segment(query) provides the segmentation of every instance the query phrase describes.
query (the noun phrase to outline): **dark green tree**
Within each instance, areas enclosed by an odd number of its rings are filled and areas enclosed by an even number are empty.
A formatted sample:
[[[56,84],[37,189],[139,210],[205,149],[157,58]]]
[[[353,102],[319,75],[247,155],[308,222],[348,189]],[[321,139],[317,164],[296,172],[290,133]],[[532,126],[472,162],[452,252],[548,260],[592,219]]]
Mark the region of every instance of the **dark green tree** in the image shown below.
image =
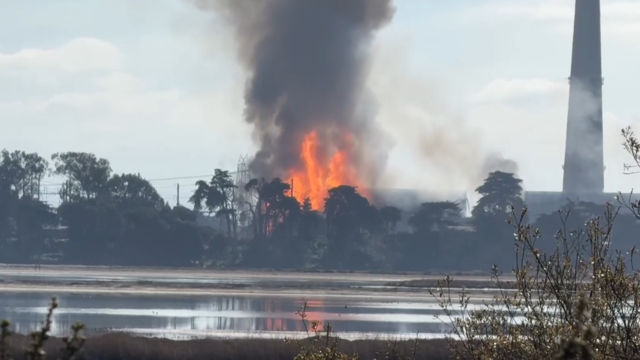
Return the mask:
[[[138,174],[123,174],[121,175],[115,175],[110,178],[107,183],[109,198],[120,211],[123,211],[138,208],[148,208],[155,209],[159,211],[163,209],[166,204],[164,200],[150,182],[143,178]]]
[[[214,175],[209,183],[201,180],[196,183],[197,188],[188,201],[194,205],[194,210],[199,211],[206,208],[210,214],[215,214],[215,216],[226,222],[228,237],[235,237],[237,232],[237,214],[235,206],[235,191],[237,187],[234,183],[229,172],[218,169],[215,169]]]
[[[203,229],[196,224],[197,215],[192,211],[182,207],[170,208],[166,206],[161,209],[149,206],[127,210],[123,215],[124,229],[118,247],[121,261],[126,265],[145,266],[161,265],[166,266],[194,266],[203,262],[204,244],[207,240]]]
[[[400,209],[394,206],[385,206],[379,209],[381,219],[384,224],[385,231],[387,235],[394,232],[398,223],[402,220],[402,213]]]
[[[476,188],[476,192],[481,196],[477,204],[472,211],[472,215],[475,220],[476,225],[481,228],[486,226],[493,227],[496,225],[496,221],[504,223],[511,214],[512,210],[512,206],[519,212],[523,207],[521,179],[516,178],[514,174],[497,171],[489,174],[482,185]]]
[[[512,264],[505,261],[512,261],[514,248],[513,228],[506,221],[514,215],[519,218],[524,205],[522,197],[522,180],[517,178],[514,174],[496,171],[489,174],[482,185],[475,190],[481,196],[477,204],[472,211],[473,221],[477,236],[487,248],[491,249],[492,261],[501,267],[509,268]]]
[[[252,179],[246,184],[245,189],[253,200],[249,205],[251,216],[251,224],[254,234],[254,242],[252,246],[252,254],[244,260],[263,266],[294,267],[302,266],[305,262],[309,238],[307,230],[300,227],[301,221],[309,221],[311,215],[305,212],[297,200],[290,195],[291,185],[279,178],[275,178],[269,181],[262,179]]]
[[[23,151],[16,151],[10,152],[3,150],[1,155],[3,167],[10,182],[12,182],[12,187],[17,193],[18,197],[26,196],[31,198],[35,198],[39,199],[41,181],[46,175],[49,169],[49,165],[47,161],[36,153],[27,153]]]
[[[47,237],[47,229],[53,227],[57,224],[57,218],[50,207],[39,200],[40,190],[40,184],[48,169],[48,164],[46,160],[35,153],[27,153],[23,151],[16,151],[10,152],[3,150],[0,155],[0,246],[8,261],[31,261],[34,256],[42,255]]]
[[[122,264],[121,258],[124,254],[122,247],[117,246],[121,243],[125,228],[125,220],[116,207],[110,204],[98,202],[94,200],[81,200],[76,202],[70,201],[63,202],[58,208],[58,214],[62,225],[67,227],[68,242],[63,249],[65,262],[74,264],[89,265]]]
[[[15,222],[15,232],[20,254],[19,258],[23,261],[33,261],[40,262],[42,256],[47,252],[48,246],[58,239],[50,237],[53,232],[48,230],[57,228],[58,222],[58,217],[53,211],[50,206],[37,199],[26,196],[22,196],[18,201],[14,216]]]
[[[443,261],[442,250],[443,244],[452,232],[449,227],[457,224],[462,216],[462,209],[458,203],[449,201],[442,201],[440,202],[430,202],[422,203],[416,211],[409,218],[408,223],[414,230],[411,243],[406,244],[405,251],[413,264],[419,264],[421,270],[426,268],[435,269],[441,266]]]
[[[416,232],[425,235],[429,235],[433,233],[441,233],[446,231],[447,227],[457,224],[462,216],[462,209],[458,203],[449,201],[444,201],[440,202],[430,202],[422,203],[416,212],[409,218],[408,223]]]
[[[81,152],[66,152],[53,154],[51,158],[53,162],[53,174],[65,176],[67,178],[60,191],[60,196],[63,201],[69,201],[92,200],[97,199],[106,195],[108,191],[108,183],[112,170],[108,160],[101,158],[97,158],[94,154]]]
[[[381,222],[378,210],[352,186],[342,185],[328,191],[328,196],[325,200],[324,212],[326,221],[327,250],[324,257],[325,265],[340,269],[374,268],[382,266],[383,261],[380,256],[380,244],[375,242],[373,235],[381,229]]]

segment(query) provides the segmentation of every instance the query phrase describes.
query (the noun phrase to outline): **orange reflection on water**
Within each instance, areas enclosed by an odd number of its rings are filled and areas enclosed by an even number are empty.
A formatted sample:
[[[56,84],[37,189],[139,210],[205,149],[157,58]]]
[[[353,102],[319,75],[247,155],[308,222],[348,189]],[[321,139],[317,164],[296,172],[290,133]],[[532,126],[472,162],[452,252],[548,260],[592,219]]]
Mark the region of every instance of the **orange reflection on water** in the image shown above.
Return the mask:
[[[296,322],[296,331],[312,331],[311,327],[313,322],[317,320],[318,324],[317,330],[324,330],[324,312],[310,311],[310,309],[317,308],[322,308],[324,304],[322,300],[308,300],[307,303],[307,309],[305,312],[305,322],[303,323],[302,319]],[[305,330],[305,324],[307,328]]]
[[[312,332],[312,323],[317,320],[318,324],[318,330],[324,330],[324,313],[321,311],[308,311],[312,308],[322,308],[324,303],[320,300],[314,300],[312,301],[307,301],[307,310],[305,313],[304,323],[301,317],[296,316],[294,323],[295,331],[303,332],[307,331]],[[288,327],[289,322],[281,318],[269,318],[265,319],[265,330],[270,331],[293,331]],[[283,313],[282,302],[272,300],[270,301],[265,301],[265,312],[268,314],[273,314],[278,317],[278,314]]]
[[[288,331],[286,322],[279,318],[266,318],[265,321],[265,329],[268,331]],[[265,312],[270,313],[279,313],[282,311],[281,307],[281,303],[272,300],[270,301],[265,301]]]

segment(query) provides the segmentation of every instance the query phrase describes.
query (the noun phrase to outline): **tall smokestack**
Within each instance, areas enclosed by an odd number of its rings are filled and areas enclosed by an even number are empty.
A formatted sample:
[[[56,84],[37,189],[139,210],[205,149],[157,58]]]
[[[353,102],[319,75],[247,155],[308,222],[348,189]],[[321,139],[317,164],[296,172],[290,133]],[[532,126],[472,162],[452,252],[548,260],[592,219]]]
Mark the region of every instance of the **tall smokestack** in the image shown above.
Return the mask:
[[[563,193],[602,193],[604,189],[603,117],[602,102],[602,88],[603,84],[601,58],[600,0],[576,0],[570,84],[569,105],[567,127],[563,185]]]

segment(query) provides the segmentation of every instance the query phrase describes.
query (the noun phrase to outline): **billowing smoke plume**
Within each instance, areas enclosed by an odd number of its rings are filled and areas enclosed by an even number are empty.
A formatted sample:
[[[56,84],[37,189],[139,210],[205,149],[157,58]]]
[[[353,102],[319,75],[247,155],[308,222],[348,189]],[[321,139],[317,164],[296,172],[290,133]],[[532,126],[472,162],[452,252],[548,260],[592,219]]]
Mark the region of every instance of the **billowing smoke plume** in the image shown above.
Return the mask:
[[[488,175],[490,173],[496,171],[500,171],[517,175],[519,169],[518,164],[514,160],[505,158],[499,154],[495,153],[487,156],[484,161],[482,165],[478,174],[479,178],[475,180],[477,184],[481,184]]]
[[[375,123],[376,103],[366,88],[371,45],[375,32],[390,21],[394,13],[392,0],[194,0],[202,9],[211,9],[226,17],[234,27],[240,56],[248,74],[245,97],[245,120],[252,125],[259,149],[250,167],[255,175],[267,177],[286,177],[287,171],[301,165],[301,146],[304,136],[312,131],[316,133],[320,152],[327,156],[336,151],[348,148],[350,166],[371,184],[384,166],[386,149],[380,146],[384,137]]]

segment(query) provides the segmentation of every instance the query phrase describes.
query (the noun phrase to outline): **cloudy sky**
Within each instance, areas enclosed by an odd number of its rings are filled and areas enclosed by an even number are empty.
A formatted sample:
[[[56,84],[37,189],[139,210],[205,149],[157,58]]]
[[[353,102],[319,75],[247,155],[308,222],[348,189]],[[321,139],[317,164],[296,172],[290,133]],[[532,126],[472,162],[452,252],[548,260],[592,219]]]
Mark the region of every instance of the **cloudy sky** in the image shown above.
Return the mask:
[[[212,173],[215,168],[235,169],[239,155],[254,152],[249,129],[242,121],[244,73],[237,63],[229,26],[182,0],[34,0],[0,2],[0,149],[34,151],[46,156],[58,151],[87,151],[110,160],[115,172],[137,172],[149,179],[188,178],[153,182],[166,200],[175,201],[175,183],[183,184],[183,202],[193,182],[189,177]],[[379,100],[380,113],[377,119],[395,142],[387,167],[386,181],[396,187],[425,187],[448,190],[474,187],[481,162],[492,153],[515,160],[528,190],[557,190],[561,187],[573,13],[573,0],[396,0],[397,12],[392,24],[379,33],[372,53],[374,64],[369,84]],[[640,180],[640,176],[623,175],[623,164],[631,160],[621,148],[620,128],[630,125],[640,129],[640,109],[636,98],[640,88],[640,1],[602,0],[605,132],[606,191],[631,190]]]

